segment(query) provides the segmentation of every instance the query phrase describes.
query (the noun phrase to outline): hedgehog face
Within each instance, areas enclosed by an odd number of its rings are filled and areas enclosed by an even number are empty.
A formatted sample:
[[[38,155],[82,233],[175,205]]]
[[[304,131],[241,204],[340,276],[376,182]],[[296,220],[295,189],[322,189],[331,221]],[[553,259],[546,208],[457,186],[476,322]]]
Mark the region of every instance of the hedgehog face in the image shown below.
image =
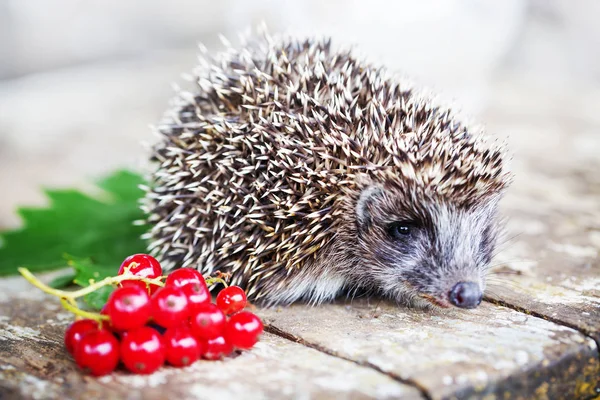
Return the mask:
[[[382,186],[370,186],[363,190],[356,207],[358,235],[358,243],[361,249],[362,266],[383,293],[399,300],[408,300],[416,306],[432,305],[443,307],[456,306],[462,308],[473,308],[480,304],[485,284],[485,274],[494,248],[496,227],[496,200],[474,206],[459,206],[439,198],[416,197],[418,201],[401,190],[386,188]]]

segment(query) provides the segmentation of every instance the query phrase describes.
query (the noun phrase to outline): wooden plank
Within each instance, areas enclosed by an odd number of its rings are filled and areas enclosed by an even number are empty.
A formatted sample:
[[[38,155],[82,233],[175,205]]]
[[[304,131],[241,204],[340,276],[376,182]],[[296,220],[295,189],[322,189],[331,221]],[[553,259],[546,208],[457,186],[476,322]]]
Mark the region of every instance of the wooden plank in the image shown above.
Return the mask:
[[[535,398],[570,399],[593,395],[599,372],[598,349],[593,340],[572,329],[509,309],[484,303],[480,308],[471,311],[453,310],[433,311],[411,310],[387,303],[370,303],[356,300],[351,304],[334,304],[311,308],[297,304],[285,309],[263,310],[263,315],[273,331],[286,333],[300,341],[335,355],[376,367],[396,377],[413,383],[423,388],[434,399],[472,398],[527,399]]]
[[[348,399],[393,398],[422,399],[419,391],[373,369],[331,356],[310,348],[267,333],[254,349],[223,361],[200,361],[185,369],[166,367],[149,376],[133,375],[122,371],[97,379],[81,374],[64,348],[63,341],[64,330],[72,320],[72,315],[61,309],[56,300],[40,296],[33,288],[19,293],[13,288],[13,292],[0,298],[0,399],[80,398],[93,399],[163,399],[167,396],[171,398],[241,399],[330,398]],[[12,279],[4,281],[17,282]]]
[[[600,181],[596,169],[583,166],[574,167],[562,165],[560,170],[551,166],[549,160],[545,159],[546,165],[542,161],[529,167],[523,165],[517,172],[517,178],[504,203],[505,213],[508,217],[507,236],[512,239],[505,243],[494,263],[499,274],[491,277],[487,293],[487,300],[507,305],[577,329],[600,343],[600,229]]]

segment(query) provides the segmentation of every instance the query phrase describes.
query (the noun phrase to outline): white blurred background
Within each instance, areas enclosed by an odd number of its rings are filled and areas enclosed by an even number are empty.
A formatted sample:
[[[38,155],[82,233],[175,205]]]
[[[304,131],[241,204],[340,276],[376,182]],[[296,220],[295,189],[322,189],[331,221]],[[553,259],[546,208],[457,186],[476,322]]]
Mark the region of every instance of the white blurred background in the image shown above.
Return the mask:
[[[412,77],[414,81],[437,92],[487,127],[489,133],[508,138],[515,156],[514,169],[536,168],[552,178],[575,159],[586,170],[600,170],[600,2],[596,0],[500,0],[428,0],[380,1],[309,0],[293,2],[270,0],[143,0],[0,0],[0,229],[20,224],[14,212],[17,205],[41,205],[45,201],[39,190],[40,186],[74,186],[119,167],[140,168],[146,156],[140,142],[154,139],[147,126],[158,121],[172,95],[171,83],[180,81],[180,73],[190,71],[195,64],[198,41],[215,51],[221,47],[218,33],[234,39],[237,33],[265,21],[272,33],[322,34],[333,36],[335,44],[354,44],[358,51],[372,61]]]

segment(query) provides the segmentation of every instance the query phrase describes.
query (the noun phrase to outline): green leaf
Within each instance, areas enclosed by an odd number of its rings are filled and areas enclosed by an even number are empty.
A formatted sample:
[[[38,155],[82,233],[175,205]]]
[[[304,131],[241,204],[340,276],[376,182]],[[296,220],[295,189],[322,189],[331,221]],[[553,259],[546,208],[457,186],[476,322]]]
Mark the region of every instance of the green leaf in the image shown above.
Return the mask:
[[[93,282],[97,282],[107,277],[117,275],[120,264],[116,265],[103,265],[95,264],[89,259],[73,259],[69,261],[69,265],[73,267],[75,271],[74,283],[80,286],[87,286]]]
[[[115,286],[105,286],[83,297],[84,301],[91,310],[100,311],[107,302],[108,298],[115,289]]]
[[[34,271],[45,271],[65,267],[65,253],[75,259],[84,259],[88,260],[75,277],[75,283],[87,285],[87,276],[96,279],[111,268],[110,275],[115,275],[123,259],[129,255],[146,251],[146,246],[141,236],[146,230],[145,226],[134,225],[133,222],[144,218],[138,203],[144,192],[137,186],[144,182],[140,175],[125,171],[120,171],[99,182],[98,186],[104,193],[98,197],[93,197],[74,190],[45,190],[50,202],[49,208],[21,208],[18,212],[23,220],[23,227],[17,230],[0,233],[0,276],[17,273],[17,268],[22,266]]]
[[[71,259],[68,264],[73,267],[75,274],[73,281],[76,284],[84,287],[110,276],[116,276],[120,265],[116,266],[112,265],[99,265],[95,264],[89,259]],[[83,297],[84,302],[91,310],[100,311],[116,287],[109,285],[101,288]]]
[[[57,277],[52,280],[48,285],[53,288],[58,289],[59,289],[72,285],[76,275],[75,274],[74,272],[69,272],[65,274]]]

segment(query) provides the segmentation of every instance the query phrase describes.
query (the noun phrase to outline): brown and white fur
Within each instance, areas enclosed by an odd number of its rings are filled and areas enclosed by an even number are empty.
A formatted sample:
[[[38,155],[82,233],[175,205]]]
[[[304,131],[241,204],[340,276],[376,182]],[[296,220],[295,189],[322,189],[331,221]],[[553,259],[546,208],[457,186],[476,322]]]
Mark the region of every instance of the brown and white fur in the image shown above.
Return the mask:
[[[344,291],[365,290],[415,305],[431,304],[444,307],[452,304],[471,308],[485,288],[485,275],[497,234],[497,204],[511,177],[505,165],[503,148],[459,121],[455,114],[382,70],[354,57],[350,51],[334,50],[328,40],[266,38],[232,49],[204,61],[193,74],[194,92],[181,92],[158,130],[160,139],[152,153],[157,166],[151,177],[144,206],[151,229],[146,237],[152,240],[151,249],[168,267],[193,267],[210,274],[217,270],[233,272],[233,283],[243,286],[251,299],[269,304],[288,303],[301,300],[318,303],[334,298]],[[470,285],[463,288],[455,286],[461,281]]]

